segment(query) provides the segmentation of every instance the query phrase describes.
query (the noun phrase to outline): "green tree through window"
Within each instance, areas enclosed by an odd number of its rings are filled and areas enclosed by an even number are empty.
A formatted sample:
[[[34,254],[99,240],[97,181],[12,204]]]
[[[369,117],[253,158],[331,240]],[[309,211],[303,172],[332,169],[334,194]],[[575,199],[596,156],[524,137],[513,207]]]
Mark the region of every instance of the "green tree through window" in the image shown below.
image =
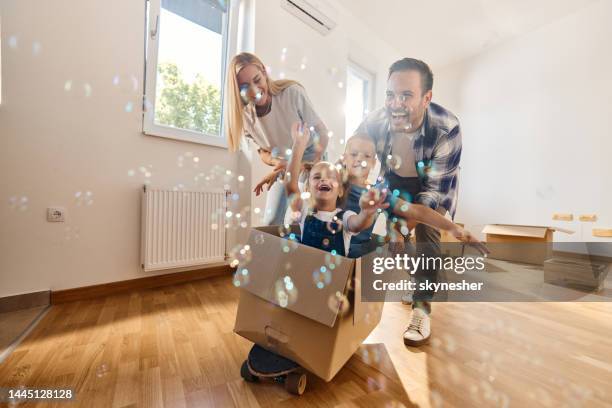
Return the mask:
[[[160,63],[158,67],[158,88],[156,93],[157,97],[155,113],[155,122],[168,126],[202,132],[207,134],[220,135],[221,111],[221,101],[219,89],[210,84],[198,74],[192,83],[188,83],[184,80],[178,67],[172,63]]]

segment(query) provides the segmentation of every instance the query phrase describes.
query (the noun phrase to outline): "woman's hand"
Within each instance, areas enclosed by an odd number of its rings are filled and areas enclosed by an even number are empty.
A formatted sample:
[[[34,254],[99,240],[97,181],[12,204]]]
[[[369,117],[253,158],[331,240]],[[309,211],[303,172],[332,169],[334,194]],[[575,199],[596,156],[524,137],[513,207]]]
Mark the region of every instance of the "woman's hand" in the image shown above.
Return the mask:
[[[477,250],[483,255],[487,256],[490,252],[486,245],[475,237],[468,231],[457,225],[456,225],[455,229],[451,231],[452,236],[461,242],[471,246]]]
[[[266,191],[269,191],[271,187],[276,181],[280,174],[284,173],[286,167],[286,163],[282,162],[284,163],[284,165],[280,164],[275,167],[273,171],[268,174],[258,183],[253,191],[254,191],[257,197],[263,192],[265,186],[267,185]]]

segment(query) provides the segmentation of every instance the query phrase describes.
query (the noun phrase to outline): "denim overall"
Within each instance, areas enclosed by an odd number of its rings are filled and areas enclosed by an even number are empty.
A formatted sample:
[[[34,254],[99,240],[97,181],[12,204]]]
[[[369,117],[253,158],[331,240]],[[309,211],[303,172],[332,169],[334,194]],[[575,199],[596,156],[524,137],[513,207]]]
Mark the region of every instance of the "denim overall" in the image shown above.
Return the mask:
[[[326,222],[318,219],[312,215],[307,215],[304,221],[304,229],[301,241],[302,244],[318,248],[328,252],[335,251],[335,254],[345,256],[344,237],[342,229],[342,222],[345,211],[340,211],[335,216],[338,220],[329,222],[329,228]]]

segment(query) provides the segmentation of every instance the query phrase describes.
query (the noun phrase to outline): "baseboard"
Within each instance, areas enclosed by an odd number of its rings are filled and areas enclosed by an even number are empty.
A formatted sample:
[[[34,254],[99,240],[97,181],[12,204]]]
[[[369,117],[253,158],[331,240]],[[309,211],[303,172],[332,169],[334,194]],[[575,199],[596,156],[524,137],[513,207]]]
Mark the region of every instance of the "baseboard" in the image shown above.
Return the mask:
[[[46,306],[50,304],[50,290],[42,291],[3,297],[0,298],[0,313],[3,313],[32,308],[42,306]]]
[[[153,276],[128,280],[62,290],[54,291],[51,292],[51,305],[75,301],[88,300],[94,298],[107,296],[128,291],[161,287],[190,282],[208,278],[232,273],[234,269],[226,264],[216,264],[197,270],[185,271]]]

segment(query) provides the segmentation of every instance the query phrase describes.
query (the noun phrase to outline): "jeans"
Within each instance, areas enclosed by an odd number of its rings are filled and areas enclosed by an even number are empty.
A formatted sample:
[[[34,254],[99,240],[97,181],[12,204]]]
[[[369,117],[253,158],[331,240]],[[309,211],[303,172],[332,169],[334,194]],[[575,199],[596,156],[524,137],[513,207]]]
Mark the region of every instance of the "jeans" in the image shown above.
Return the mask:
[[[409,254],[413,253],[413,256],[436,257],[440,255],[440,232],[436,229],[427,225],[419,223],[415,226],[416,238],[416,251],[409,251],[410,242],[405,242],[404,247],[405,253]],[[417,270],[414,276],[417,287],[413,295],[413,299],[412,308],[416,307],[421,308],[428,313],[432,310],[429,301],[433,299],[435,293],[431,290],[419,290],[419,284],[429,282],[437,283],[439,272],[434,266],[430,268],[421,268]],[[404,194],[407,192],[412,199],[421,191],[421,185],[418,177],[401,177],[392,172],[388,172],[385,176],[389,184],[390,192],[396,189],[400,191],[400,197],[408,197]],[[447,211],[441,207],[437,210],[443,215]]]

